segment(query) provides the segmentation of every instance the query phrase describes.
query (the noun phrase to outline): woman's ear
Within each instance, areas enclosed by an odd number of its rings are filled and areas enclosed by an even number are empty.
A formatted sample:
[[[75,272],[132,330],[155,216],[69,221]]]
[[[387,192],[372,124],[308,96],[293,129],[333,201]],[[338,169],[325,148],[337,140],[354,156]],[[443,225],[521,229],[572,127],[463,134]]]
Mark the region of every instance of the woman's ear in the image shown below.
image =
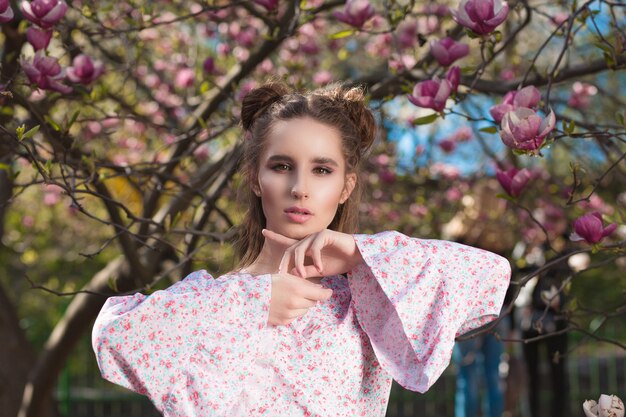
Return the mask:
[[[354,189],[356,185],[357,178],[357,174],[355,173],[350,173],[346,175],[344,187],[340,199],[340,204],[343,204],[350,196]]]
[[[261,197],[261,192],[260,188],[258,184],[253,184],[252,183],[251,188],[253,192],[257,197]]]

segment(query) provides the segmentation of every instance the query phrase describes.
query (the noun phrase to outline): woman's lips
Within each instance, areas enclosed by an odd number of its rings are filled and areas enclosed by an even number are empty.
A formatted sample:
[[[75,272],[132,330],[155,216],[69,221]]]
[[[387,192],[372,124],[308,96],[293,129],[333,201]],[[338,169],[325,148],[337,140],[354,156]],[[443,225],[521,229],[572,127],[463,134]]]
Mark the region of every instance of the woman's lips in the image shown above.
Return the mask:
[[[304,223],[312,217],[312,213],[308,210],[303,208],[297,207],[290,207],[284,210],[285,214],[289,220],[295,223]]]

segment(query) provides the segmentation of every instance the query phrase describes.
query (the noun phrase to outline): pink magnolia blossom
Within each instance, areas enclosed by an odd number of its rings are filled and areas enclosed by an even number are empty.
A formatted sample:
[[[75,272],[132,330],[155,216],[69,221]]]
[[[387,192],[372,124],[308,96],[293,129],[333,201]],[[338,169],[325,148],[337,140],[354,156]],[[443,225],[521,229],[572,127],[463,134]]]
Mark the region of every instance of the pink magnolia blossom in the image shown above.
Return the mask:
[[[37,85],[37,87],[46,90],[53,90],[64,94],[68,94],[72,91],[71,87],[65,85],[60,82],[65,76],[64,72],[61,67],[56,58],[44,56],[41,52],[37,52],[34,57],[32,62],[23,60],[20,63],[24,72],[31,83]]]
[[[389,68],[397,72],[400,72],[412,69],[416,65],[417,61],[414,54],[398,54],[393,53],[388,62]]]
[[[20,8],[23,14],[26,19],[44,29],[52,28],[56,23],[64,17],[68,7],[66,3],[62,0],[33,0],[31,3],[25,0],[21,3]]]
[[[497,123],[501,122],[504,115],[508,112],[520,107],[524,107],[533,109],[537,106],[541,99],[541,95],[538,89],[533,86],[527,86],[517,91],[509,91],[504,97],[502,103],[492,106],[489,111],[491,115]]]
[[[216,67],[215,62],[213,58],[209,56],[204,60],[203,65],[203,70],[208,74],[214,74],[216,71]]]
[[[566,12],[560,11],[562,12],[558,12],[553,16],[552,16],[550,20],[557,26],[561,25],[564,22],[568,20],[570,15]]]
[[[0,0],[0,23],[4,23],[8,22],[13,19],[14,15],[14,13],[10,5],[10,4],[9,0]]]
[[[327,70],[322,70],[320,71],[319,71],[313,75],[313,82],[318,85],[324,85],[329,83],[333,81],[333,77],[332,73]]]
[[[440,80],[436,77],[431,80],[422,81],[416,84],[411,95],[408,96],[408,100],[413,104],[419,107],[430,108],[440,112],[445,108],[446,102],[452,91],[452,87],[448,80]]]
[[[583,240],[590,244],[594,244],[599,242],[607,236],[614,232],[617,227],[617,224],[613,223],[605,227],[603,225],[603,221],[600,213],[595,212],[581,216],[574,221],[574,232],[570,236],[571,241],[581,241]]]
[[[529,170],[525,168],[521,170],[519,170],[513,167],[505,171],[497,168],[496,175],[498,181],[507,194],[513,197],[518,197],[522,192],[531,178],[532,176]]]
[[[591,97],[597,94],[597,87],[591,84],[579,82],[578,81],[573,84],[572,88],[572,92],[567,104],[575,108],[582,109],[586,108],[590,105],[591,101]]]
[[[444,66],[448,66],[458,59],[459,59],[469,54],[469,46],[463,43],[457,42],[454,39],[447,37],[441,40],[431,42],[431,53],[440,65]]]
[[[393,184],[396,180],[396,176],[394,172],[388,169],[383,169],[379,174],[380,181],[386,184]]]
[[[193,69],[189,68],[182,68],[177,71],[175,78],[175,85],[180,88],[184,88],[192,86],[195,80],[195,73]]]
[[[90,84],[103,74],[104,68],[101,62],[98,61],[94,62],[88,55],[80,54],[73,59],[72,66],[67,69],[68,78],[73,82],[80,83],[86,85]]]
[[[454,20],[458,23],[470,29],[477,34],[482,35],[488,34],[494,31],[496,27],[506,20],[509,10],[508,4],[502,0],[463,0],[457,10],[451,10]]]
[[[399,24],[396,33],[398,45],[401,49],[405,49],[412,48],[415,44],[417,39],[418,33],[418,29],[416,21],[412,19],[408,19]]]
[[[271,11],[277,8],[278,4],[278,0],[254,0],[254,2],[262,6],[268,10],[269,11]]]
[[[459,143],[466,142],[472,139],[473,135],[472,129],[470,127],[466,126],[462,126],[453,133],[451,137],[454,140]]]
[[[439,146],[445,154],[453,152],[456,148],[456,142],[451,139],[447,138],[438,142],[438,146]]]
[[[335,18],[340,21],[356,28],[361,28],[369,18],[370,19],[375,13],[374,7],[370,4],[368,0],[347,0],[344,7],[343,11],[337,11],[333,13]]]
[[[43,186],[44,190],[43,203],[48,206],[52,206],[55,205],[61,201],[61,197],[64,190],[59,186],[55,184],[46,184]]]
[[[530,108],[521,107],[506,113],[502,119],[500,135],[503,142],[508,146],[514,149],[529,151],[535,151],[541,148],[545,138],[555,127],[556,119],[553,111],[551,110],[547,117],[543,118]]]
[[[457,90],[460,83],[461,72],[459,67],[457,66],[452,66],[446,75],[446,79],[450,84],[452,92],[456,93]]]
[[[32,45],[35,51],[42,50],[46,49],[50,42],[52,35],[52,30],[46,30],[31,26],[27,29],[26,34],[27,41]]]

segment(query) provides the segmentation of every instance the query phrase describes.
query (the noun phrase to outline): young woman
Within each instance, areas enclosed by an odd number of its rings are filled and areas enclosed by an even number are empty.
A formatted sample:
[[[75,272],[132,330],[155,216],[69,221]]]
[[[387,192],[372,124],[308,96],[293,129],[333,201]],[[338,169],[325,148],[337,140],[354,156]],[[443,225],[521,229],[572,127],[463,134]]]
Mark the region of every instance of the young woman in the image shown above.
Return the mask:
[[[360,194],[359,166],[375,137],[375,123],[359,89],[336,86],[306,94],[294,93],[282,84],[269,84],[249,92],[242,105],[245,151],[242,168],[249,187],[249,207],[236,248],[242,260],[237,270],[215,279],[201,269],[166,290],[147,295],[109,298],[94,325],[93,346],[104,378],[149,397],[164,416],[384,416],[393,378],[408,389],[425,392],[448,365],[455,337],[497,318],[510,277],[510,268],[507,260],[489,252],[445,241],[414,239],[392,231],[369,236],[355,234]]]

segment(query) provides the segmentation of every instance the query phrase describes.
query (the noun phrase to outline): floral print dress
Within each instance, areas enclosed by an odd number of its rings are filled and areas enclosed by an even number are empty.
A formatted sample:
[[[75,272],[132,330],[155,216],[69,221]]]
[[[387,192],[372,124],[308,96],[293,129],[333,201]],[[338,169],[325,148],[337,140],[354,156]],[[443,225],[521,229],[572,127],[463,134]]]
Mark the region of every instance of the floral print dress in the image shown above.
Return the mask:
[[[92,341],[102,375],[110,381],[147,396],[165,416],[347,416],[385,416],[392,378],[408,389],[424,392],[436,381],[449,363],[455,337],[485,324],[498,316],[510,278],[510,267],[507,260],[490,252],[446,241],[414,239],[393,231],[370,235],[355,235],[355,240],[365,262],[344,276],[329,276],[322,279],[322,285],[333,289],[332,298],[315,306],[288,326],[267,325],[271,288],[271,275],[252,276],[246,273],[233,273],[214,279],[204,270],[196,271],[169,288],[146,296],[141,294],[108,298],[95,323]]]

